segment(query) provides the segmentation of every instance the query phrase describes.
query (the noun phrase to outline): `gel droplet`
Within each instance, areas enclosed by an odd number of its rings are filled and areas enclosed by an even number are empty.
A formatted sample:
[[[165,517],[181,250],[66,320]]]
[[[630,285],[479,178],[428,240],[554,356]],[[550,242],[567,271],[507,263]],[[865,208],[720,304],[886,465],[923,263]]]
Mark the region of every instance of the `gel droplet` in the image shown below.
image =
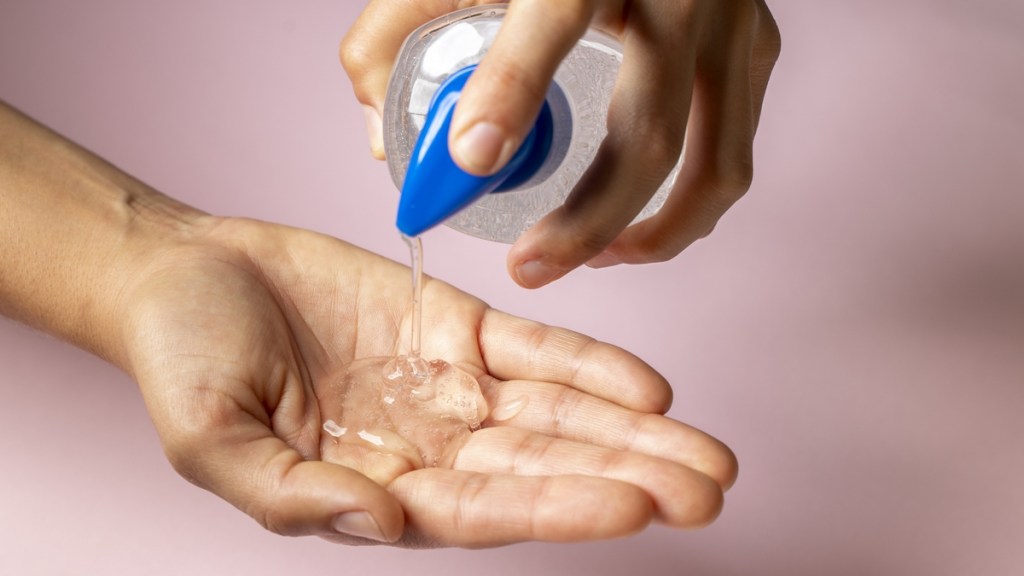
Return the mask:
[[[347,432],[347,428],[339,426],[334,420],[329,419],[323,423],[323,428],[325,432],[332,436],[336,438],[340,438]]]
[[[496,421],[506,421],[512,419],[521,412],[529,402],[529,397],[525,395],[520,395],[512,400],[498,405],[491,414],[491,418]]]
[[[360,438],[378,447],[383,447],[385,443],[383,439],[380,435],[370,433],[365,430],[360,430],[357,434]]]

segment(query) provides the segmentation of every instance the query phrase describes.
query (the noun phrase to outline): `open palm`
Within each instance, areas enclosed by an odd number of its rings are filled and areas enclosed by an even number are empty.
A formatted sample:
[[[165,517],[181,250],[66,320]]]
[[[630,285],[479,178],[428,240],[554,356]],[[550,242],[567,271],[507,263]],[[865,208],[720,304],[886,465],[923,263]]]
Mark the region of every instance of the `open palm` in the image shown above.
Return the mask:
[[[321,433],[322,415],[341,412],[336,380],[355,359],[395,355],[412,318],[408,268],[332,238],[302,230],[242,219],[215,219],[201,241],[169,250],[145,265],[143,274],[124,294],[124,335],[132,368],[172,465],[187,479],[221,496],[274,532],[291,535],[312,534],[347,543],[390,542],[404,546],[491,546],[525,540],[571,541],[616,537],[640,530],[653,519],[678,527],[698,526],[713,520],[722,505],[722,493],[734,480],[737,466],[729,449],[708,435],[661,415],[672,401],[669,386],[654,370],[625,351],[572,332],[509,316],[440,281],[429,281],[424,288],[423,357],[444,359],[474,376],[492,407],[525,395],[530,399],[521,413],[500,422],[490,419],[463,445],[450,466],[410,470],[393,478],[351,465]]]

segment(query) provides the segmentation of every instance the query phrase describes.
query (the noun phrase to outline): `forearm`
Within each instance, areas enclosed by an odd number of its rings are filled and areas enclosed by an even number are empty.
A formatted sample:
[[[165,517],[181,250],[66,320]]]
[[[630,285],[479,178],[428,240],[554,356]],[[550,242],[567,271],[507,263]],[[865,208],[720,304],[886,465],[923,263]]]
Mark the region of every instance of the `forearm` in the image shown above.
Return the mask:
[[[203,214],[163,195],[0,101],[0,313],[51,333],[124,367],[121,354],[118,299],[134,276],[152,254],[188,237]]]

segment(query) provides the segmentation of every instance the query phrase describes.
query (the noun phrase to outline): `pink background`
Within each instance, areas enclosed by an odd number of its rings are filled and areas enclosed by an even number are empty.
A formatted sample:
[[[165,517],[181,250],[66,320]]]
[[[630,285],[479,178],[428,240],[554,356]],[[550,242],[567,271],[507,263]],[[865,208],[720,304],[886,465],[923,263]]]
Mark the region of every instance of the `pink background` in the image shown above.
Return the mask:
[[[413,551],[337,547],[318,540],[275,537],[219,499],[180,480],[166,464],[132,381],[76,348],[0,319],[0,574],[580,574],[807,575],[1024,574],[1024,61],[1024,4],[1018,0],[865,2],[779,0],[772,3],[784,35],[784,52],[769,93],[757,146],[758,171],[754,188],[709,238],[669,264],[578,273],[538,293],[518,289],[504,276],[504,248],[441,229],[427,237],[427,271],[509,311],[592,334],[638,353],[669,377],[678,392],[672,415],[712,432],[736,449],[742,473],[717,524],[687,534],[656,527],[630,540],[580,545],[522,545],[490,551]],[[406,256],[392,226],[397,196],[383,166],[368,157],[360,109],[336,58],[336,45],[363,3],[341,0],[271,1],[3,0],[0,4],[0,96],[173,196],[213,212],[273,220],[326,232],[398,259]]]

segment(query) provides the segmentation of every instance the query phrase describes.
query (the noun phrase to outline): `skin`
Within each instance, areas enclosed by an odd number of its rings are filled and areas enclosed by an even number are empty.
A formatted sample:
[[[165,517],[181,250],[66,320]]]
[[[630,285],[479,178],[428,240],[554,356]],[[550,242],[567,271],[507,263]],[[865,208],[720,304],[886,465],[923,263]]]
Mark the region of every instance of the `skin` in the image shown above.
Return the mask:
[[[624,46],[624,58],[607,119],[608,134],[591,166],[563,204],[518,238],[508,254],[508,270],[514,281],[527,288],[541,287],[585,263],[593,267],[666,261],[711,232],[724,213],[750,188],[753,176],[753,142],[768,82],[781,48],[779,29],[763,0],[511,0],[504,24],[494,44],[467,85],[453,119],[449,145],[456,162],[467,172],[483,175],[498,171],[511,157],[533,124],[558,65],[590,25],[617,38]],[[372,0],[341,44],[341,59],[359,100],[365,105],[372,154],[384,159],[381,117],[389,76],[404,38],[422,24],[456,9],[495,2],[487,0]],[[663,208],[650,219],[630,225],[683,156],[685,163]]]
[[[172,200],[0,102],[0,312],[87,349],[123,369],[137,382],[171,465],[187,480],[222,497],[270,530],[285,535],[314,535],[345,544],[387,543],[407,547],[489,547],[527,540],[563,542],[614,538],[637,532],[653,521],[680,528],[703,526],[715,518],[738,471],[733,453],[707,434],[662,415],[671,403],[671,388],[656,371],[628,352],[573,332],[506,315],[443,282],[431,279],[424,288],[424,356],[451,362],[476,377],[492,407],[528,394],[527,408],[508,421],[489,421],[464,444],[449,466],[384,474],[371,463],[358,465],[321,436],[321,415],[366,407],[345,405],[328,391],[353,359],[395,354],[412,315],[408,268],[331,237],[259,221],[211,216]]]

